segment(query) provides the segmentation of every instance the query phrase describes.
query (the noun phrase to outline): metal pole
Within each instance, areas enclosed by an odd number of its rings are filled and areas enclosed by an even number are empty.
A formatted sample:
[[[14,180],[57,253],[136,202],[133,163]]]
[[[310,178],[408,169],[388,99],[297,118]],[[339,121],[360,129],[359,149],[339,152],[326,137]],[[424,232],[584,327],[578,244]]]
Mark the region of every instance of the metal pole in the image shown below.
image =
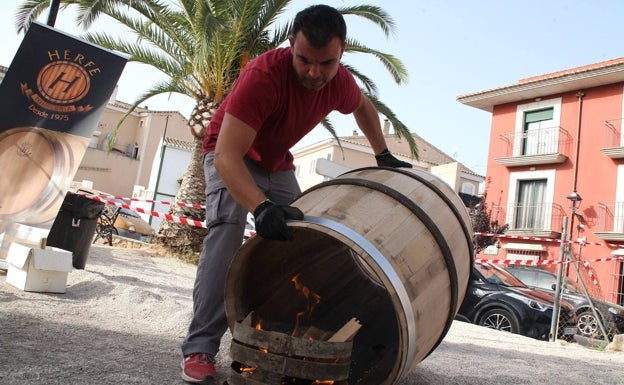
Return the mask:
[[[561,291],[563,272],[563,263],[565,256],[565,252],[567,235],[566,233],[568,222],[568,217],[564,215],[563,221],[561,239],[560,246],[559,263],[557,269],[557,277],[555,291],[555,296],[553,306],[553,312],[551,322],[551,327],[549,336],[549,340],[552,342],[556,341],[557,337],[558,324],[560,311]]]
[[[47,21],[47,25],[54,27],[56,19],[60,4],[60,0],[52,0],[51,2],[50,9]]]

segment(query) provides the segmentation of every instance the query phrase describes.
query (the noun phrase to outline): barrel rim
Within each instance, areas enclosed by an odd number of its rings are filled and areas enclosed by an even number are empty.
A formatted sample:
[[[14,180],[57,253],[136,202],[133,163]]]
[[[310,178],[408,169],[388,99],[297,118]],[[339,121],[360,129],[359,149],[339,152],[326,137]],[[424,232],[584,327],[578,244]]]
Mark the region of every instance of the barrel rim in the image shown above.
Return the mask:
[[[400,340],[408,342],[407,346],[412,347],[416,346],[416,329],[415,318],[409,296],[397,273],[383,254],[363,236],[345,225],[326,218],[311,216],[305,216],[302,220],[289,220],[286,225],[293,228],[320,232],[355,251],[356,253],[369,255],[371,259],[377,266],[372,266],[376,274],[383,273],[383,277],[379,277],[389,293],[394,308],[397,321],[405,325],[405,330],[398,328]],[[232,273],[233,267],[241,265],[264,240],[256,235],[242,245],[232,260],[226,278],[226,289],[236,288],[240,283]],[[394,378],[402,378],[406,376],[409,370],[410,364],[414,361],[415,353],[412,348],[398,351],[395,365],[391,370]],[[238,301],[232,301],[226,294],[225,301],[225,309],[229,326],[233,328],[236,322],[235,316],[239,315],[243,312]],[[403,312],[398,310],[397,306],[401,306]],[[394,294],[388,289],[394,289]],[[380,261],[381,265],[376,262]]]

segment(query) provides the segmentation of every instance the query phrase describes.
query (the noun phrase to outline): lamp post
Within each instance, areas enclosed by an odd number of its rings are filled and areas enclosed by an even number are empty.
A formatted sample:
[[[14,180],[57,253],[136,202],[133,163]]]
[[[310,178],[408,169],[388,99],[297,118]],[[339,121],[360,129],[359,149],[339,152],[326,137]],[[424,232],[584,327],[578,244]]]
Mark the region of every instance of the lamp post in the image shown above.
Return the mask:
[[[574,225],[575,217],[580,216],[580,215],[576,213],[582,201],[582,197],[577,192],[575,188],[572,193],[571,193],[566,197],[570,202],[571,215],[570,222],[570,227],[569,236],[570,242],[567,248],[569,252],[569,257],[572,258],[572,246],[574,239]],[[566,276],[569,271],[569,264],[566,264]]]
[[[566,197],[570,202],[571,215],[570,222],[570,226],[569,237],[570,241],[574,240],[573,239],[574,227],[574,223],[576,212],[580,206],[582,201],[582,197],[577,193],[576,189]],[[569,256],[572,257],[572,243],[571,241],[567,248],[569,252]],[[569,264],[566,264],[566,276],[569,269]]]
[[[576,215],[576,212],[580,205],[583,198],[579,195],[575,189],[573,192],[569,194],[566,198],[570,201],[571,206],[570,207],[572,215],[571,214],[570,233],[569,233],[571,240],[573,236],[574,223],[574,219]]]

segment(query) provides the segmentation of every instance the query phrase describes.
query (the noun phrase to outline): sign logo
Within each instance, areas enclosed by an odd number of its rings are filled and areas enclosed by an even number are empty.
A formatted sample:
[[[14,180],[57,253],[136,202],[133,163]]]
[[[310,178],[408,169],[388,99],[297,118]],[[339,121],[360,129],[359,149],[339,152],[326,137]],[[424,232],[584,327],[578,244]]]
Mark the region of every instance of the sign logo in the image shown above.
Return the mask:
[[[37,88],[41,95],[50,102],[61,104],[73,103],[80,100],[88,93],[90,86],[90,81],[88,73],[80,66],[70,62],[54,62],[46,65],[39,73],[37,79]]]
[[[32,112],[43,117],[49,117],[47,112],[60,113],[75,113],[88,112],[94,107],[89,104],[83,105],[76,104],[88,94],[91,87],[91,77],[100,71],[92,61],[86,61],[83,54],[72,54],[70,50],[60,51],[48,51],[49,63],[43,66],[38,73],[36,80],[36,91],[32,90],[27,83],[20,83],[22,93],[35,104],[28,107]],[[62,120],[67,120],[68,116],[64,115]]]

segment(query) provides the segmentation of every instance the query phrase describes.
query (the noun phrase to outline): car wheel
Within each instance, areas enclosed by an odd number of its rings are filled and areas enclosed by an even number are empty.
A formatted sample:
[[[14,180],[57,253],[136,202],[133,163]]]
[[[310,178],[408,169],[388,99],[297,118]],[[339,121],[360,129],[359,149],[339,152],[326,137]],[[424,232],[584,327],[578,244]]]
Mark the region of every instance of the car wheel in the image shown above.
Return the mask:
[[[599,328],[597,320],[592,311],[585,310],[578,314],[577,327],[580,335],[591,338],[601,338],[602,334]]]
[[[480,318],[478,324],[490,328],[505,331],[517,334],[519,330],[518,322],[516,318],[513,314],[506,310],[500,309],[491,309],[484,313]]]

